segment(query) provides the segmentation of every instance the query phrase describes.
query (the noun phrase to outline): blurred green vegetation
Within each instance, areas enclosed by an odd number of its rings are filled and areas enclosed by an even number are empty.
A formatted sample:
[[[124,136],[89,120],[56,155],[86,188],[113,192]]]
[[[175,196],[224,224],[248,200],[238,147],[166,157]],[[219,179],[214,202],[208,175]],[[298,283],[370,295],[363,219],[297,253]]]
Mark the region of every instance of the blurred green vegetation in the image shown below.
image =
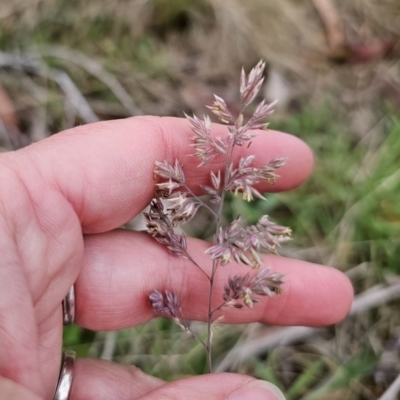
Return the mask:
[[[355,137],[354,133],[348,128],[349,122],[345,115],[339,116],[326,106],[314,109],[305,109],[301,112],[290,116],[283,121],[272,122],[273,129],[289,132],[304,140],[313,150],[315,161],[313,174],[310,179],[292,192],[267,195],[268,202],[257,200],[252,203],[243,202],[238,198],[231,197],[231,205],[251,223],[255,222],[261,214],[270,214],[281,223],[293,228],[293,244],[297,247],[319,247],[329,246],[333,251],[337,249],[341,251],[338,268],[346,269],[350,266],[365,261],[374,261],[382,272],[385,267],[395,273],[400,272],[397,260],[400,255],[399,248],[396,244],[400,238],[400,210],[397,200],[400,189],[400,167],[398,163],[398,155],[400,151],[400,119],[389,114],[385,117],[384,130],[378,142],[373,148]]]
[[[361,70],[362,79],[356,80],[357,67],[338,67],[333,71],[326,64],[318,72],[312,71],[318,78],[337,73],[340,78],[314,102],[306,91],[297,101],[301,106],[291,106],[271,119],[271,128],[289,132],[302,139],[312,148],[315,158],[315,171],[306,183],[291,192],[267,195],[268,201],[243,202],[239,197],[228,196],[226,211],[227,220],[239,213],[251,224],[264,214],[269,214],[272,220],[293,228],[293,241],[282,248],[282,254],[328,265],[347,271],[365,263],[369,268],[354,280],[356,294],[361,293],[380,283],[386,284],[389,278],[400,273],[400,204],[398,200],[400,192],[400,112],[377,92],[374,96],[372,126],[361,133],[352,128],[352,110],[342,105],[340,91],[353,80],[359,83],[369,71]],[[234,47],[226,49],[224,66],[232,64],[232,69],[221,75],[206,71],[203,64],[196,68],[192,66],[193,60],[202,58],[199,43],[202,35],[192,27],[201,23],[206,32],[225,28],[220,36],[254,50],[253,58],[264,56],[267,62],[281,66],[296,64],[298,53],[289,60],[287,53],[275,55],[280,35],[271,35],[277,43],[271,52],[257,53],[255,34],[238,42],[237,35],[249,25],[235,15],[221,12],[221,3],[202,0],[150,0],[135,14],[134,2],[100,2],[76,0],[43,1],[35,7],[22,7],[0,19],[0,51],[15,53],[43,52],[43,59],[47,66],[66,71],[101,118],[128,116],[108,86],[83,67],[44,51],[56,46],[80,52],[96,62],[117,79],[146,113],[180,115],[184,109],[190,108],[181,92],[189,80],[202,83],[201,89],[217,82],[216,94],[221,87],[227,93],[236,88],[228,77],[233,75],[237,86],[238,58]],[[388,351],[398,354],[398,347],[394,346],[399,335],[398,303],[365,312],[335,327],[319,331],[312,339],[281,346],[244,360],[233,370],[273,382],[283,390],[289,400],[340,399],[377,399],[398,372],[398,365],[382,370],[381,355]],[[145,325],[117,332],[112,356],[115,361],[135,364],[147,372],[167,380],[206,372],[206,361],[203,349],[169,320],[157,319]],[[21,130],[28,136],[38,110],[45,113],[43,125],[50,134],[69,126],[64,99],[55,83],[5,68],[0,75],[1,82],[21,106],[16,112],[21,122]],[[76,349],[78,356],[100,357],[110,336],[104,332],[96,333],[73,326],[64,329],[64,347]],[[221,361],[236,343],[250,335],[247,327],[218,326],[215,337],[215,360]],[[34,100],[26,101],[31,87],[47,96],[31,95]],[[282,24],[278,12],[270,17]],[[179,57],[187,57],[182,64],[174,64]],[[192,91],[200,97],[201,91],[197,85]],[[381,371],[386,378],[379,381],[376,377]],[[226,42],[210,43],[226,47]],[[292,81],[304,79],[300,73]],[[297,7],[307,2],[295,1]],[[198,236],[208,236],[199,229]],[[83,123],[79,118],[70,124]],[[293,42],[296,47],[303,38]],[[202,335],[201,325],[195,325]]]

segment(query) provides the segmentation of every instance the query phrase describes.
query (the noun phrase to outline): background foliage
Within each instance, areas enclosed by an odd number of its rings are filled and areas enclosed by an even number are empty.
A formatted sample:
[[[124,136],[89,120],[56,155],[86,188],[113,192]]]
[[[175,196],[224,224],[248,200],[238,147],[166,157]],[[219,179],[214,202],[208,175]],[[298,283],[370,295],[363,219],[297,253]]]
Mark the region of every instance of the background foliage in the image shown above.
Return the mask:
[[[278,2],[226,0],[107,0],[13,0],[0,3],[0,145],[2,151],[20,147],[64,129],[83,123],[142,114],[183,116],[183,111],[202,114],[215,93],[225,98],[233,109],[238,105],[237,79],[241,66],[252,67],[262,56],[268,63],[267,81],[262,94],[271,100],[277,98],[281,101],[270,127],[293,133],[307,142],[315,153],[315,171],[311,179],[296,191],[268,196],[269,201],[249,204],[231,196],[226,216],[239,212],[253,222],[263,213],[271,214],[275,220],[294,229],[294,241],[281,252],[288,256],[326,264],[345,271],[353,281],[357,298],[350,315],[342,324],[324,329],[276,328],[257,324],[235,328],[219,326],[215,341],[217,369],[241,372],[272,381],[284,391],[288,399],[377,399],[385,393],[400,372],[398,298],[400,294],[400,204],[398,200],[400,191],[400,64],[399,60],[400,6],[397,0],[351,0],[344,2],[321,0],[282,0]],[[120,332],[94,333],[72,326],[65,330],[65,346],[76,349],[79,356],[102,357],[124,363],[134,363],[146,371],[165,379],[204,372],[206,359],[201,348],[170,321],[159,319],[148,324]],[[206,226],[196,224],[191,233],[207,238]],[[194,329],[203,330],[202,325],[194,322]],[[332,25],[332,16],[337,16],[339,23]]]

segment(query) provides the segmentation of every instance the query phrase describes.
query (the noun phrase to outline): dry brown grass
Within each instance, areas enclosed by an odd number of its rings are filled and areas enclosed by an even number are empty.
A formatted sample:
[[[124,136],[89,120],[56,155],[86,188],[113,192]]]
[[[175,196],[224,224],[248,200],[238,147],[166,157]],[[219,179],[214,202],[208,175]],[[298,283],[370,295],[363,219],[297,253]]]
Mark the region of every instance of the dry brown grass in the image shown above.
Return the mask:
[[[261,57],[268,61],[271,71],[275,71],[289,86],[288,102],[320,101],[322,96],[336,95],[330,88],[340,89],[340,101],[352,106],[360,102],[367,103],[366,109],[358,112],[367,115],[373,106],[373,98],[383,92],[399,101],[400,69],[397,59],[400,52],[399,40],[400,34],[400,3],[396,0],[352,0],[336,3],[346,37],[353,44],[392,41],[394,48],[391,58],[363,64],[355,68],[351,65],[335,66],[330,58],[331,54],[326,42],[325,27],[311,0],[294,1],[290,0],[271,1],[255,0],[245,2],[238,0],[197,0],[189,2],[181,0],[170,2],[166,0],[98,0],[59,2],[52,0],[14,0],[0,4],[0,18],[4,35],[7,40],[5,47],[11,50],[33,51],[39,46],[50,44],[62,44],[68,49],[72,48],[111,67],[145,113],[178,114],[187,104],[196,110],[208,98],[215,87],[235,80],[240,66],[250,67]],[[167,71],[167,79],[158,80],[149,76],[148,68],[132,66],[128,57],[136,57],[141,38],[149,36],[155,43],[153,53],[147,61]],[[100,32],[108,29],[109,34],[96,38],[92,32],[98,24]],[[29,40],[39,29],[40,33],[36,42]],[[119,48],[122,40],[126,50]],[[199,91],[198,102],[194,99]],[[80,89],[85,86],[78,81]],[[162,101],[154,102],[156,96]],[[123,56],[122,51],[131,53]]]

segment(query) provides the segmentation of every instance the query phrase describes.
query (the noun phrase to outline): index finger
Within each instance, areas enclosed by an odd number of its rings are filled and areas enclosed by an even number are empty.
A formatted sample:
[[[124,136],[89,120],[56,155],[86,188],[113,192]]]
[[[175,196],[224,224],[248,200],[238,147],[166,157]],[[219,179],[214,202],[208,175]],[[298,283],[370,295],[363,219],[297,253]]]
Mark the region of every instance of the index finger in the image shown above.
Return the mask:
[[[26,157],[15,158],[26,175],[39,170],[41,178],[58,190],[68,199],[80,219],[84,232],[89,233],[103,232],[118,227],[140,212],[150,201],[154,192],[153,170],[156,161],[167,161],[172,163],[177,159],[184,165],[187,182],[194,192],[199,192],[199,184],[208,184],[210,172],[225,168],[225,162],[222,157],[215,158],[213,162],[203,168],[197,168],[198,160],[190,155],[193,153],[190,125],[186,119],[165,117],[137,117],[122,120],[101,122],[78,127],[61,133],[18,152]],[[260,166],[277,157],[288,157],[286,165],[278,170],[280,176],[274,186],[265,184],[259,190],[278,191],[291,189],[302,183],[311,172],[313,160],[311,151],[303,142],[294,136],[274,131],[260,132],[249,149],[245,146],[235,149],[234,159],[237,160],[246,154],[255,154],[255,165]],[[225,136],[228,130],[225,126],[214,124],[212,133],[218,136]],[[36,192],[40,186],[33,184],[31,190]],[[26,179],[25,182],[37,182],[37,179]],[[32,160],[36,168],[32,169]]]

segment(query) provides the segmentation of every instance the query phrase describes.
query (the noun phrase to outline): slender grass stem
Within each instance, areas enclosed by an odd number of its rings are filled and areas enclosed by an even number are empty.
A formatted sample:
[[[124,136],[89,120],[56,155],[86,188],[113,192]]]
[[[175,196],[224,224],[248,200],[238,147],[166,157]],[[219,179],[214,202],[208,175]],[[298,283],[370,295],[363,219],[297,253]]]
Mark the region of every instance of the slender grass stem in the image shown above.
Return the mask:
[[[224,302],[219,305],[218,307],[214,308],[211,312],[212,316],[216,311],[218,311],[224,307],[227,303],[225,300]]]
[[[212,270],[211,276],[209,280],[210,284],[208,306],[207,336],[207,360],[208,372],[211,373],[212,371],[212,353],[211,349],[212,345],[212,325],[213,321],[212,319],[213,315],[212,302],[214,283],[216,273],[218,266],[218,260],[214,259],[213,261]],[[217,244],[218,240],[218,236],[221,225],[222,215],[223,210],[226,191],[227,183],[229,179],[229,166],[232,160],[232,157],[234,145],[234,141],[233,139],[230,147],[226,161],[223,187],[221,195],[221,200],[219,206],[218,212],[216,218],[216,228],[214,240],[214,244]]]
[[[185,326],[185,330],[191,334],[206,350],[207,348],[207,344],[188,326]]]
[[[210,278],[210,285],[208,305],[208,310],[207,333],[207,344],[206,348],[207,356],[207,360],[208,372],[211,373],[212,371],[212,353],[211,349],[212,343],[212,304],[213,286],[215,274],[218,265],[218,261],[213,259],[212,274]]]
[[[207,205],[204,201],[194,194],[192,190],[186,185],[184,187],[193,198],[194,198],[204,207],[215,217],[219,216],[218,215],[212,208]]]
[[[210,277],[201,267],[189,254],[187,251],[184,251],[185,254],[188,259],[199,269],[200,269],[210,282],[211,277],[210,279]]]

